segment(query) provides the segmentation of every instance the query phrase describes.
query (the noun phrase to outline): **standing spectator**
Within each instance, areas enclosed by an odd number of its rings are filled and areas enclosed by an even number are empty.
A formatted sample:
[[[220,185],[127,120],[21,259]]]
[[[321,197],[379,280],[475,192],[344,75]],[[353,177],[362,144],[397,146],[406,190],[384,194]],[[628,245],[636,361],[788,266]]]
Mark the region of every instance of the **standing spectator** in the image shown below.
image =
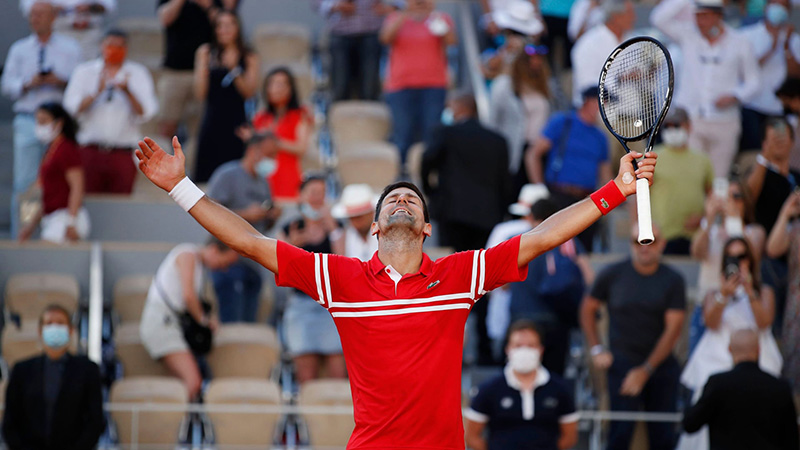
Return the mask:
[[[169,372],[182,381],[186,387],[190,400],[194,400],[201,391],[202,377],[195,357],[185,340],[178,315],[187,312],[200,324],[210,327],[214,332],[218,326],[217,319],[203,308],[202,297],[205,270],[223,270],[235,263],[239,257],[237,253],[215,238],[210,238],[205,245],[180,244],[172,249],[159,266],[148,291],[140,325],[140,334],[142,342],[150,356],[165,366]]]
[[[794,193],[787,198],[782,208],[777,221],[767,241],[766,250],[767,256],[775,258],[788,254],[788,288],[783,319],[782,340],[784,363],[784,374],[791,384],[795,392],[800,392],[800,219],[800,193]]]
[[[530,43],[544,31],[544,25],[535,8],[529,0],[511,0],[506,2],[492,12],[490,25],[498,31],[494,37],[495,48],[490,48],[481,53],[484,60],[482,71],[487,81],[491,83],[498,75],[509,72],[512,64]]]
[[[205,111],[198,138],[197,160],[194,178],[200,182],[207,181],[215,169],[223,163],[241,158],[244,152],[244,145],[236,134],[236,130],[246,123],[244,102],[255,94],[258,82],[259,61],[257,55],[245,45],[240,19],[233,11],[221,11],[216,15],[212,43],[200,45],[196,53],[194,73],[195,78],[194,87],[196,99],[205,101]]]
[[[479,248],[485,244],[493,227],[502,221],[506,202],[510,195],[510,179],[508,173],[508,152],[505,138],[482,126],[477,118],[477,108],[472,94],[458,94],[451,99],[450,108],[453,113],[454,125],[440,127],[433,134],[422,156],[421,177],[423,181],[423,191],[431,197],[432,216],[439,220],[441,245],[453,247],[457,251]],[[430,181],[433,173],[437,174],[438,184],[434,187]]]
[[[433,10],[435,0],[410,0],[405,11],[392,12],[386,19],[380,33],[380,41],[390,47],[389,62],[384,88],[393,119],[393,141],[400,153],[400,176],[406,178],[405,169],[408,150],[417,141],[429,142],[433,130],[440,121],[445,102],[446,90],[448,83],[447,47],[456,44],[457,38],[454,23],[448,14]]]
[[[788,67],[797,67],[800,59],[800,36],[793,32],[793,27],[789,22],[789,13],[791,5],[789,0],[768,0],[764,6],[765,18],[740,30],[743,35],[751,44],[758,59],[761,82],[758,95],[742,106],[742,135],[740,149],[745,150],[758,149],[763,139],[764,123],[768,117],[783,115],[782,105],[776,93],[787,77]]]
[[[81,52],[81,62],[96,58],[106,24],[105,20],[107,16],[115,11],[117,2],[113,0],[46,0],[55,7],[58,15],[55,25],[57,31],[69,36],[78,42]],[[28,16],[34,4],[40,0],[20,0],[20,7],[24,16]]]
[[[706,424],[709,428],[711,450],[778,449],[793,450],[799,448],[796,409],[792,399],[791,389],[786,381],[777,379],[759,368],[759,334],[752,330],[739,330],[732,335],[729,348],[735,366],[732,370],[710,377],[698,402],[686,411],[683,420],[683,429],[690,433],[695,432]]]
[[[78,143],[82,146],[81,150],[85,173],[87,193],[131,193],[136,175],[136,167],[130,154],[142,135],[139,127],[157,114],[158,102],[154,92],[153,80],[147,68],[138,63],[127,60],[127,34],[118,30],[110,30],[102,41],[102,58],[83,63],[75,69],[64,94],[64,106],[79,122]]]
[[[711,162],[707,156],[688,147],[688,138],[691,128],[686,111],[679,107],[671,109],[664,121],[661,133],[663,144],[654,148],[659,155],[660,169],[657,182],[651,191],[652,216],[654,222],[659,224],[663,239],[667,240],[665,254],[689,255],[690,251],[691,238],[700,225],[704,212],[706,194],[711,190],[714,174]]]
[[[379,72],[382,49],[378,36],[385,15],[389,13],[391,7],[382,0],[316,0],[318,10],[326,20],[330,35],[329,42],[331,61],[331,73],[334,101],[351,99],[353,90],[358,91],[358,98],[365,100],[377,100],[380,94],[380,85]]]
[[[526,318],[534,321],[542,327],[543,336],[548,345],[547,349],[542,356],[542,360],[551,371],[563,376],[568,357],[571,330],[578,327],[578,312],[581,301],[585,293],[585,287],[593,282],[594,273],[585,250],[577,239],[571,239],[542,255],[528,265],[528,278],[521,282],[512,284],[510,288],[511,296],[509,308],[511,321]],[[536,202],[531,208],[532,224],[534,228],[558,211],[554,203],[545,198]]]
[[[532,147],[540,135],[550,114],[550,92],[549,85],[550,73],[545,56],[548,52],[547,47],[526,45],[514,60],[509,73],[498,76],[492,84],[490,94],[489,125],[506,138],[509,150],[509,172],[515,179],[515,192],[525,183],[519,180],[525,178],[523,162],[524,149]]]
[[[546,28],[546,32],[542,43],[552,49],[555,49],[556,42],[560,43],[564,52],[560,54],[564,57],[562,61],[555,61],[555,53],[550,56],[550,65],[558,72],[569,69],[574,60],[571,61],[569,56],[573,48],[573,41],[570,40],[567,29],[569,14],[575,0],[538,0],[543,20]]]
[[[605,16],[604,24],[598,25],[584,33],[576,42],[571,52],[573,75],[572,97],[574,106],[578,109],[583,103],[583,98],[581,94],[588,88],[597,87],[599,75],[609,55],[623,40],[633,27],[636,17],[632,2],[628,0],[608,0],[602,5]]]
[[[608,386],[611,411],[636,411],[642,408],[649,412],[674,412],[677,406],[679,367],[673,353],[683,325],[685,313],[685,282],[681,275],[660,262],[665,243],[658,229],[654,227],[655,243],[651,245],[640,245],[637,240],[638,228],[635,224],[631,229],[631,259],[606,267],[598,276],[590,292],[581,305],[580,320],[584,335],[591,351],[593,365],[600,370],[608,370]],[[670,423],[647,422],[650,449],[673,449],[675,443],[674,426]],[[611,421],[607,449],[616,450],[629,449],[635,423]],[[597,330],[596,316],[603,303],[607,305],[609,324],[609,350],[601,346]]]
[[[760,346],[763,350],[758,361],[763,370],[775,376],[780,376],[782,362],[781,355],[770,328],[774,319],[775,306],[773,290],[761,285],[758,272],[757,260],[746,240],[742,236],[727,240],[723,253],[723,269],[720,274],[721,286],[719,290],[708,293],[704,299],[703,318],[707,328],[688,361],[681,376],[681,382],[688,388],[694,391],[693,403],[700,398],[701,391],[711,375],[731,369],[734,363],[730,356],[725,350],[734,332],[740,329],[758,330]],[[708,449],[708,430],[704,429],[699,433],[681,436],[678,449]]]
[[[13,368],[6,390],[3,423],[3,436],[6,444],[10,450],[34,449],[45,450],[69,449],[80,450],[93,450],[104,429],[102,382],[98,366],[84,356],[73,355],[68,351],[74,330],[72,326],[69,312],[59,305],[50,305],[44,309],[39,320],[39,335],[43,345],[42,354],[18,363]]]
[[[221,9],[235,11],[239,0],[159,0],[157,10],[159,21],[164,29],[165,51],[161,72],[158,79],[157,90],[161,110],[158,117],[159,133],[164,136],[174,136],[178,131],[178,126],[182,121],[186,126],[188,136],[196,137],[201,107],[194,97],[194,67],[196,50],[202,45],[212,41],[214,32],[213,25],[214,19]],[[184,148],[187,155],[187,167],[194,167],[196,153]]]
[[[276,204],[289,203],[296,203],[299,199],[302,172],[301,161],[308,148],[312,131],[311,118],[301,106],[294,77],[287,67],[274,68],[266,77],[262,89],[265,110],[254,116],[253,125],[257,131],[272,131],[278,138],[278,150],[276,158],[277,168],[269,178],[271,193]]]
[[[19,218],[19,197],[35,182],[39,167],[45,148],[37,139],[34,132],[36,121],[34,114],[39,105],[49,102],[60,102],[69,77],[80,59],[80,50],[77,43],[70,38],[53,32],[53,25],[57,12],[51,2],[39,1],[31,4],[28,19],[33,34],[17,41],[9,49],[0,80],[1,92],[14,101],[13,140],[14,151],[13,164],[13,188],[11,206],[11,236],[16,237]]]
[[[570,11],[568,22],[568,36],[574,43],[585,33],[604,22],[605,18],[605,14],[599,0],[575,0]]]
[[[342,238],[338,240],[334,239],[333,245],[334,253],[357,258],[363,261],[369,261],[377,250],[378,246],[377,238],[371,231],[377,197],[368,184],[350,184],[343,189],[340,201],[332,208],[331,213],[335,219],[346,221]]]
[[[256,134],[248,139],[244,156],[240,160],[230,161],[217,168],[212,175],[208,187],[208,197],[228,208],[250,223],[258,231],[264,233],[268,231],[281,211],[273,206],[268,184],[266,180],[275,166],[273,158],[276,151],[275,136]],[[224,270],[212,271],[211,277],[217,296],[219,308],[219,318],[222,323],[237,322],[256,322],[262,283],[262,279],[255,264],[251,260],[241,259]]]
[[[593,191],[599,180],[604,180],[611,175],[611,166],[609,160],[608,142],[604,133],[596,124],[599,114],[597,87],[586,89],[582,94],[583,104],[577,111],[553,114],[541,135],[532,148],[528,149],[525,156],[526,169],[530,180],[535,183],[546,183],[556,206],[561,209],[583,199]],[[586,250],[591,252],[593,239],[596,229],[596,223],[580,234],[579,239]],[[542,162],[546,157],[546,165],[542,168]]]
[[[76,141],[77,125],[59,103],[46,103],[38,108],[36,115],[37,123],[35,131],[38,139],[47,149],[40,170],[39,178],[42,191],[42,207],[31,222],[21,231],[19,239],[23,241],[29,239],[37,226],[41,223],[41,239],[58,243],[86,239],[89,233],[90,226],[88,213],[83,206],[84,188],[84,174],[79,150]]]
[[[503,373],[483,383],[472,400],[470,408],[465,414],[466,422],[466,446],[474,450],[501,450],[533,448],[555,450],[572,448],[578,441],[578,414],[575,410],[574,401],[568,385],[559,375],[551,373],[542,363],[541,356],[545,349],[543,335],[533,321],[521,320],[513,323],[509,330],[506,351],[508,362]],[[484,439],[484,431],[488,427],[488,439]]]
[[[800,120],[797,118],[800,114],[800,78],[793,78],[791,77],[786,79],[776,93],[783,106],[784,113],[788,115],[787,120],[790,121],[795,137],[800,133]],[[793,146],[790,152],[789,163],[792,170],[800,173],[800,140],[795,139]]]
[[[680,19],[694,8],[690,0],[664,0],[651,11],[650,22],[678,45],[682,54],[681,85],[674,102],[688,111],[692,124],[689,147],[701,150],[708,154],[713,164],[716,177],[727,177],[738,147],[741,132],[740,105],[752,101],[760,92],[760,80],[757,60],[749,41],[737,31],[730,28],[723,22],[723,0],[695,0],[695,22]]]
[[[347,373],[340,338],[335,324],[329,312],[320,308],[315,300],[299,290],[295,289],[290,296],[284,312],[285,343],[294,363],[296,380],[301,384],[319,377],[324,368],[327,377],[336,378],[345,378]],[[334,238],[342,235],[338,224],[332,217],[325,201],[326,197],[325,177],[319,173],[306,176],[301,186],[300,199],[300,215],[291,220],[278,234],[279,239],[310,252],[333,254]]]

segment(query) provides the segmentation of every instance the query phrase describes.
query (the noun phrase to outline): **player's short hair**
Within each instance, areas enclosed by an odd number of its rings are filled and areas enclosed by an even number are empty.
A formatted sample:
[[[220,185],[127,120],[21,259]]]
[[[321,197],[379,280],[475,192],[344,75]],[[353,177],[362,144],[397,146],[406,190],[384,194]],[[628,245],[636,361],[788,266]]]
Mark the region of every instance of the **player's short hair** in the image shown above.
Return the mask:
[[[540,343],[544,346],[545,342],[543,333],[540,326],[532,320],[523,318],[524,319],[518,319],[511,323],[507,331],[505,338],[505,343],[504,347],[508,345],[511,335],[516,332],[523,331],[530,331],[534,333],[539,337]]]
[[[50,304],[45,307],[39,317],[39,328],[43,327],[44,318],[47,313],[56,312],[63,314],[67,319],[68,325],[72,328],[72,315],[67,309],[60,305],[56,304]]]
[[[375,210],[374,221],[377,222],[382,208],[382,203],[388,194],[394,190],[400,188],[407,188],[411,190],[421,199],[423,210],[424,219],[426,223],[430,223],[430,218],[427,204],[424,196],[420,189],[413,183],[405,181],[400,181],[391,184],[385,187],[378,200]]]

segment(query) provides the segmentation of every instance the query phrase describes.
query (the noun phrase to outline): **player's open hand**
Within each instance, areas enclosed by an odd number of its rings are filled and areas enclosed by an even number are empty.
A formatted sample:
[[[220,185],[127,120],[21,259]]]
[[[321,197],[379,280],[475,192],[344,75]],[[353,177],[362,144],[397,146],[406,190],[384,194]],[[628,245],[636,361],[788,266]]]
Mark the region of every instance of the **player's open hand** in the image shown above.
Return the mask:
[[[636,186],[635,179],[640,178],[647,179],[650,185],[652,185],[657,156],[657,154],[652,152],[648,152],[643,159],[637,160],[638,169],[634,172],[632,160],[644,156],[638,152],[632,152],[626,154],[621,158],[619,172],[617,176],[614,180],[623,195],[628,196],[636,193]]]
[[[139,161],[139,168],[146,177],[157,186],[169,192],[185,177],[185,157],[177,137],[173,137],[172,143],[174,151],[174,156],[167,153],[151,138],[145,136],[144,140],[138,143],[139,148],[134,152]]]

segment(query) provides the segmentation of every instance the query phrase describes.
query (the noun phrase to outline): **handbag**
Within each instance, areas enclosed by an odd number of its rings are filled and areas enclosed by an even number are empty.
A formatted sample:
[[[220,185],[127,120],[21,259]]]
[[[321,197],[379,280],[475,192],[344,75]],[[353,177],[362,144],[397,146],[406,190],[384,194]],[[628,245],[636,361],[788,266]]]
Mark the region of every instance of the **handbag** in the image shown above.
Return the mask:
[[[178,319],[183,335],[185,341],[194,355],[204,355],[210,352],[212,346],[213,336],[211,328],[198,322],[194,318],[188,311],[180,312],[174,309],[170,304],[167,297],[156,278],[154,278],[154,283],[159,294],[165,304],[175,315]],[[207,314],[211,312],[212,307],[210,302],[200,297],[199,300],[204,313]]]

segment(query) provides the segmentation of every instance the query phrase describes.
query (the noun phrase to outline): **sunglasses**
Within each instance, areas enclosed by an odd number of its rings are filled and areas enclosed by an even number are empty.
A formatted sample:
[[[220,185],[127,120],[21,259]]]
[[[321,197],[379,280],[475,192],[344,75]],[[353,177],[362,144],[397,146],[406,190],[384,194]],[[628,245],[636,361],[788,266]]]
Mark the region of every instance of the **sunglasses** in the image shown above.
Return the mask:
[[[741,253],[743,254],[726,255],[725,258],[726,259],[735,259],[739,261],[748,260],[748,258],[747,254]]]
[[[742,193],[732,193],[731,196],[732,199],[737,200],[741,200],[744,198]]]
[[[524,47],[526,55],[547,55],[549,51],[548,47],[545,45],[535,45],[529,44]]]

